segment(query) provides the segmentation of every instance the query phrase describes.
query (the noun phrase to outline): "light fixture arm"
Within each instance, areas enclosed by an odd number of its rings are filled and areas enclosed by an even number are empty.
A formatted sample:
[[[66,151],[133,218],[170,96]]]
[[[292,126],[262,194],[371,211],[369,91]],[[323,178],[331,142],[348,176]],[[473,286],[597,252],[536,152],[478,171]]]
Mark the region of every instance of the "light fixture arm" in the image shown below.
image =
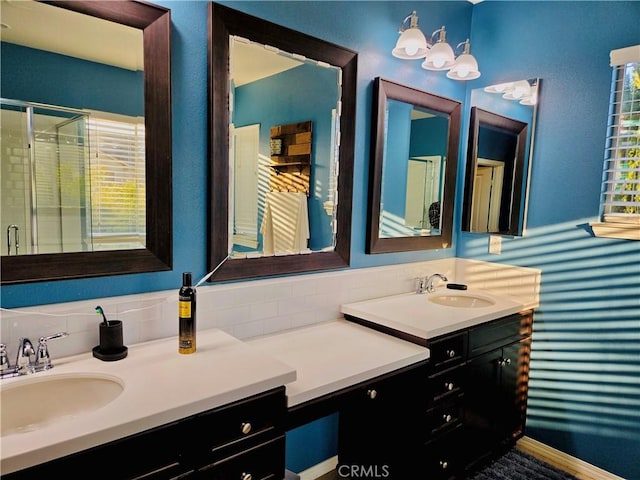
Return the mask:
[[[430,43],[432,44],[446,42],[446,33],[445,26],[442,26],[442,27],[434,31],[431,36]],[[434,38],[438,33],[438,39],[434,43]]]
[[[457,51],[462,45],[463,47],[463,49],[462,54],[465,55],[470,54],[470,43],[469,39],[467,39],[463,42],[461,42],[456,46],[455,50]]]
[[[413,11],[411,14],[404,18],[399,29],[398,33],[403,33],[406,29],[405,25],[409,19],[410,23],[408,28],[418,28],[418,17],[416,11]]]

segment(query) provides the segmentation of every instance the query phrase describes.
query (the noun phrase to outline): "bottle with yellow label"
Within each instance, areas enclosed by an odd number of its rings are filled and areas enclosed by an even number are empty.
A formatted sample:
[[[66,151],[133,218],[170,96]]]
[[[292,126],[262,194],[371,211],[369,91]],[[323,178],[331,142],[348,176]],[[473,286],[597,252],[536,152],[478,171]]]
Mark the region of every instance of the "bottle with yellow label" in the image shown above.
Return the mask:
[[[183,272],[183,284],[179,291],[179,302],[178,306],[179,312],[179,345],[178,352],[181,354],[188,354],[195,353],[196,349],[196,290],[192,285],[192,276],[191,272]]]

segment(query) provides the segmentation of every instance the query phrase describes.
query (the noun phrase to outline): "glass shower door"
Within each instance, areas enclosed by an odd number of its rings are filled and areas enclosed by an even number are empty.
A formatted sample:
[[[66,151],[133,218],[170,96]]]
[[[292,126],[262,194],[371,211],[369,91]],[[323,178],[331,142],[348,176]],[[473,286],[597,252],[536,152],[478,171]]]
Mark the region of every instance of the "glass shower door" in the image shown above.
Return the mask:
[[[29,161],[29,144],[27,130],[27,115],[26,108],[2,104],[0,110],[0,144],[2,145],[0,159],[1,198],[0,205],[0,224],[2,228],[3,240],[1,255],[13,255],[31,253],[31,220],[30,216],[31,208]]]
[[[7,101],[2,106],[2,204],[0,224],[6,230],[7,240],[1,255],[59,253],[91,250],[90,234],[91,216],[88,197],[89,188],[85,181],[89,158],[88,139],[86,133],[86,114],[27,104],[23,106],[17,102]]]

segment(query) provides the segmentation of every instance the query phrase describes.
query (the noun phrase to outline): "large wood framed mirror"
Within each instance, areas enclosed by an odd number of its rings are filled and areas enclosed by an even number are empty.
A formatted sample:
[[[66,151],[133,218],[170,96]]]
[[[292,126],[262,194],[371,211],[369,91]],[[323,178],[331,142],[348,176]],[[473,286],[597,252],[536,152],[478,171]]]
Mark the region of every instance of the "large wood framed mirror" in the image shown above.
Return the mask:
[[[2,157],[3,185],[2,231],[6,233],[1,262],[1,284],[11,284],[168,270],[172,268],[172,173],[170,39],[171,22],[169,9],[149,3],[136,1],[60,1],[38,2],[30,0],[3,5],[3,22],[15,22],[16,31],[3,36],[3,97],[12,92],[12,97],[2,99],[3,143],[14,134],[5,120],[26,114],[29,134],[18,156]],[[97,229],[97,203],[125,210],[124,201],[136,203],[136,229]],[[105,191],[97,192],[98,177],[114,177],[94,164],[99,141],[103,159],[124,175],[132,174],[119,182],[119,188],[126,183],[126,192],[118,190],[110,203],[104,200]],[[118,134],[118,147],[107,148],[104,133],[122,127],[124,116],[137,119],[134,154],[128,154],[126,161],[118,155],[125,150],[123,135]],[[4,182],[11,179],[6,169],[17,162],[24,155],[24,171],[20,171],[22,194]],[[95,127],[97,109],[113,124],[101,130],[102,140],[79,133]],[[45,72],[60,62],[68,66],[62,73],[67,82],[52,81]],[[24,224],[12,221],[10,204],[25,209]],[[22,17],[35,24],[27,38],[19,36]],[[31,72],[29,82],[20,80],[23,90],[11,89],[23,72]],[[123,89],[117,80],[132,77],[132,90]],[[59,31],[69,31],[72,42],[62,45]],[[112,110],[95,104],[106,105],[105,97],[118,106]],[[44,127],[40,130],[33,128],[33,119],[42,120]],[[134,155],[135,167],[123,167]],[[12,188],[16,192],[9,202],[4,200]],[[113,52],[105,51],[105,45],[113,45]],[[53,33],[47,30],[52,25],[57,26]],[[26,64],[28,58],[35,59],[33,64]],[[128,44],[130,37],[138,46]],[[52,167],[48,174],[42,166]],[[22,196],[21,204],[13,201]]]
[[[374,80],[373,97],[370,176],[369,185],[367,240],[367,253],[380,253],[445,248],[451,245],[461,110],[462,103],[380,78]]]
[[[534,78],[494,85],[472,90],[462,221],[462,231],[517,236],[523,236],[526,226],[529,175],[534,142],[537,108],[540,91],[540,79]]]
[[[209,281],[231,280],[348,267],[350,259],[352,187],[357,54],[353,51],[212,2],[209,8],[209,107],[210,131],[209,241],[208,262],[209,270],[219,267]]]

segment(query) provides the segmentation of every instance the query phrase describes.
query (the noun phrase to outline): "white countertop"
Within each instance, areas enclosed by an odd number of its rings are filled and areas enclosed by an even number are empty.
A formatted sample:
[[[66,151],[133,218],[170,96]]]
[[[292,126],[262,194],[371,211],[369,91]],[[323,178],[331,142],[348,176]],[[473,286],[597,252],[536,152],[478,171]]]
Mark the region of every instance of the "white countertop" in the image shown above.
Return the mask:
[[[286,385],[289,408],[338,390],[429,358],[429,350],[425,348],[350,322],[341,319],[256,338],[248,341],[251,346],[256,347],[266,354],[294,367],[297,373],[297,379]]]
[[[3,379],[1,387],[48,376],[88,373],[115,376],[123,382],[124,390],[115,400],[96,410],[80,414],[29,432],[12,434],[1,438],[1,458],[0,471],[5,474],[114,440],[227,404],[297,380],[294,368],[219,330],[198,331],[197,353],[189,355],[177,354],[177,338],[165,339],[129,346],[127,358],[113,362],[104,362],[93,357],[91,353],[53,360],[54,369],[25,377]]]
[[[448,289],[441,287],[434,292],[421,294],[411,293],[383,297],[365,301],[341,305],[341,312],[365,320],[416,336],[422,339],[426,340],[519,312],[537,306],[535,302],[504,295],[497,295],[478,289],[461,291]],[[429,300],[430,297],[440,295],[476,296],[490,300],[493,304],[485,307],[465,308],[440,305]]]

